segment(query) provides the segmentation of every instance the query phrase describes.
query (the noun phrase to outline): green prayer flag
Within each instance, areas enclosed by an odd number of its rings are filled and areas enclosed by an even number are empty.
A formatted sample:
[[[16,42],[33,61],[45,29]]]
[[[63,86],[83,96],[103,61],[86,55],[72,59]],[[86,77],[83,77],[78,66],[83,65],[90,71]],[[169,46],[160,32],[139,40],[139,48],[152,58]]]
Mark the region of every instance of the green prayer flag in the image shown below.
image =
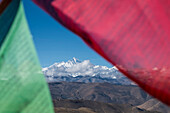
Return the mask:
[[[26,19],[22,2],[18,2],[18,7],[15,17],[4,39],[0,49],[0,113],[54,113],[53,108],[53,106],[47,83],[46,82],[44,76],[41,71],[41,69],[33,43],[31,34],[30,34]],[[12,0],[12,1],[9,6],[7,7],[11,7],[10,5],[16,3],[20,0]],[[2,18],[3,14],[2,14],[0,18]],[[8,21],[8,18],[6,18],[6,21]],[[6,13],[5,10],[4,13]]]

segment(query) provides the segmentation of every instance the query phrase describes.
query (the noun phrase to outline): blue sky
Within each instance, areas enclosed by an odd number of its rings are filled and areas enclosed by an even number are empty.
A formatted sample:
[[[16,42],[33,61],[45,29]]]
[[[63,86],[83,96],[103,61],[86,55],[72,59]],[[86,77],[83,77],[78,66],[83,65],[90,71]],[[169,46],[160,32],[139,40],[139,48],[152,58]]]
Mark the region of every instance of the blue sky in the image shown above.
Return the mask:
[[[50,16],[33,3],[31,0],[23,0],[27,19],[31,33],[33,37],[36,48],[42,67],[45,67],[50,65],[56,62],[66,61],[75,57],[81,60],[85,60],[89,59],[93,64],[104,65],[110,67],[112,66],[105,60],[88,47],[80,38],[62,26],[57,22]]]

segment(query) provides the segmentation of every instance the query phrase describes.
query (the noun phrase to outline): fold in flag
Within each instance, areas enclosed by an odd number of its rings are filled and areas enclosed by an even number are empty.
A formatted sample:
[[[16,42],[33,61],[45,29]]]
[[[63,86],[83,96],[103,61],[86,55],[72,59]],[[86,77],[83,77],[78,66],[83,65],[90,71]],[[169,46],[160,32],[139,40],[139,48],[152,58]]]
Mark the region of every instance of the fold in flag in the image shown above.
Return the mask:
[[[22,2],[19,0],[3,0],[0,4],[0,27],[1,25],[0,32],[0,113],[53,113],[53,107],[49,90],[43,75],[41,69],[35,50],[32,39],[27,24],[23,8]]]
[[[78,35],[93,49],[110,62],[114,65],[129,78],[137,83],[143,89],[150,94],[170,106],[170,31],[170,0],[99,0],[101,1],[95,0],[33,0],[33,1],[52,16],[63,25]]]

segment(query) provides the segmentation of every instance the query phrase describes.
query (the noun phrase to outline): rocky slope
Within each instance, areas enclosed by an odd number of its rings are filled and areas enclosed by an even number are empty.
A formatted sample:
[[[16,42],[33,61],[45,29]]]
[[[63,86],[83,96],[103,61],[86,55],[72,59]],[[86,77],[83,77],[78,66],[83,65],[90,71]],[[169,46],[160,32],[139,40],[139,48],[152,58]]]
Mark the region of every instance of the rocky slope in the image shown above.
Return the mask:
[[[138,108],[134,106],[126,104],[111,104],[99,102],[86,100],[56,100],[54,101],[55,111],[57,113],[162,113],[160,112],[153,111],[149,111],[142,109]]]
[[[58,101],[64,102],[64,100],[69,100],[71,100],[69,101],[70,102],[76,103],[73,101],[70,101],[72,100],[82,100],[84,103],[84,100],[89,100],[93,102],[106,103],[110,103],[116,105],[126,105],[136,107],[140,109],[144,109],[150,111],[158,111],[164,113],[168,113],[170,112],[170,108],[165,105],[154,99],[138,87],[133,85],[116,85],[108,83],[79,83],[73,82],[75,83],[67,82],[55,82],[53,83],[49,83],[49,86],[53,100]],[[76,112],[73,113],[80,113],[76,111],[78,110],[81,109],[82,111],[81,107],[75,108],[68,107],[70,108],[66,110],[72,110]],[[62,111],[63,109],[67,108],[66,105],[63,104],[63,106],[57,106],[57,110]],[[93,110],[91,111],[91,108],[90,108],[86,106],[87,109],[90,110],[89,113],[92,112],[92,113],[95,111]],[[58,107],[60,108],[62,109],[58,109]],[[61,108],[64,107],[65,105],[65,108]]]
[[[49,83],[50,90],[52,95],[53,99],[76,99],[81,100],[81,99],[85,100],[89,100],[103,102],[107,103],[126,104],[139,105],[145,102],[150,99],[152,98],[137,86],[127,85],[117,85],[106,83],[87,83],[89,84],[83,83],[79,83],[61,82],[56,82],[54,83]]]
[[[147,101],[141,105],[138,106],[139,108],[148,110],[153,111],[153,110],[158,111],[160,111],[164,113],[170,113],[170,107],[169,107],[165,105],[159,101],[155,99],[151,99]]]

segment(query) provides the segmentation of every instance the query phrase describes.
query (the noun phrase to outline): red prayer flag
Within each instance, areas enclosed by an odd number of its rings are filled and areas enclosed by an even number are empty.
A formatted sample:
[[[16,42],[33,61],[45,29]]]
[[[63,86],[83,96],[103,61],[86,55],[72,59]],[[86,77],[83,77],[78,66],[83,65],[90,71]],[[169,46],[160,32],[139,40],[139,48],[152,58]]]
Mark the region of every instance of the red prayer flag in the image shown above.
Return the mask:
[[[99,0],[101,1],[93,0],[32,0],[52,16],[63,25],[78,35],[93,49],[110,62],[114,65],[129,78],[137,83],[143,89],[150,94],[170,106],[170,31],[170,0]]]

